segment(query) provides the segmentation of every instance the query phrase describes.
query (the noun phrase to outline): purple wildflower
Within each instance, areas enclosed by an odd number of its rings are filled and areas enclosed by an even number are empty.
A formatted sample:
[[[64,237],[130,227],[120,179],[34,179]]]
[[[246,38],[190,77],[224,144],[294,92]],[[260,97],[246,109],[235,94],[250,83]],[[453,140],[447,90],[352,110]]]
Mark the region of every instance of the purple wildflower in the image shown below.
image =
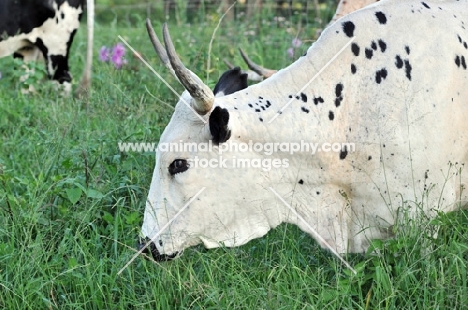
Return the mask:
[[[117,69],[119,69],[123,66],[122,65],[127,63],[127,62],[124,58],[125,52],[126,52],[125,48],[122,43],[118,43],[113,47],[112,51],[112,55],[111,60],[114,64]]]
[[[302,45],[302,41],[300,39],[296,38],[295,37],[292,41],[292,46],[295,48],[297,48],[301,46]]]
[[[122,57],[117,54],[113,54],[111,58],[111,60],[113,63],[115,67],[115,68],[119,69],[123,66],[122,65],[127,63],[127,61]]]
[[[291,47],[287,49],[287,55],[291,58],[295,57],[294,56],[294,49]]]
[[[117,43],[112,49],[108,47],[105,46],[101,47],[99,55],[99,60],[103,62],[111,62],[114,64],[115,68],[120,69],[123,65],[127,63],[127,60],[123,59],[126,52],[126,50],[123,44],[121,43]]]
[[[124,45],[122,43],[118,43],[113,47],[112,52],[113,56],[119,57],[123,57],[124,56],[126,51]]]
[[[104,46],[102,46],[99,53],[99,59],[100,61],[105,62],[109,61],[110,55],[110,49],[108,47]]]

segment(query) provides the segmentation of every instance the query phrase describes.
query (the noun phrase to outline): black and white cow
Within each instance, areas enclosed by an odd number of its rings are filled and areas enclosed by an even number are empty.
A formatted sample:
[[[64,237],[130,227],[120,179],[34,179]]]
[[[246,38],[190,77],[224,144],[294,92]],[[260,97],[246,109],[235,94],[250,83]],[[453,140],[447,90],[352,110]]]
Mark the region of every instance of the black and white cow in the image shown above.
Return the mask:
[[[81,18],[86,0],[1,0],[0,5],[0,57],[11,55],[24,58],[26,61],[44,58],[46,62],[49,77],[64,85],[66,91],[70,89],[72,77],[69,71],[69,65],[68,61],[70,48],[76,32],[79,27]]]
[[[187,91],[183,93],[171,119],[161,136],[142,226],[142,234],[156,259],[172,258],[189,246],[204,244],[208,249],[222,245],[229,247],[237,246],[264,235],[271,229],[284,222],[295,224],[318,239],[322,246],[329,246],[340,253],[365,251],[372,239],[389,237],[403,207],[411,217],[422,213],[432,217],[439,211],[451,211],[467,203],[468,170],[468,86],[468,0],[451,1],[431,0],[383,0],[344,17],[326,29],[303,57],[263,82],[218,98],[178,59],[166,26],[163,32],[170,65]],[[336,143],[343,146],[333,151],[328,146]],[[310,143],[316,145],[319,150],[306,147]],[[302,148],[291,153],[292,147],[298,145]],[[272,154],[271,145],[280,145]],[[181,147],[171,149],[171,143]]]

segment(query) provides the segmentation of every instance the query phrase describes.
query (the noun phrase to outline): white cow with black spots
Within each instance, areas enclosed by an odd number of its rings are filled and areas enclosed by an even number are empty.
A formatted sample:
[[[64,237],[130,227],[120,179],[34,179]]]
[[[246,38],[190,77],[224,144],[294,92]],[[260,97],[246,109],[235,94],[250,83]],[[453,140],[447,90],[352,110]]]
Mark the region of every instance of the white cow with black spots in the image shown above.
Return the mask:
[[[467,172],[464,166],[468,159],[468,29],[468,1],[418,1],[397,0],[380,2],[348,15],[326,29],[303,57],[259,84],[245,88],[245,76],[234,70],[223,76],[216,88],[217,96],[178,60],[166,28],[164,37],[172,68],[186,89],[160,139],[160,145],[188,143],[217,145],[210,151],[191,149],[170,151],[164,146],[156,152],[156,164],[146,204],[142,231],[156,260],[172,258],[188,247],[203,243],[207,248],[239,246],[264,235],[271,229],[284,222],[296,224],[304,231],[312,234],[313,229],[330,245],[338,252],[364,252],[373,238],[388,238],[400,208],[410,206],[414,216],[419,210],[431,217],[437,211],[451,211],[466,203]],[[281,144],[285,146],[312,142],[323,147],[321,152],[297,151],[293,154],[284,149],[267,156],[264,149],[250,149],[244,152],[225,150],[228,146]],[[252,168],[240,168],[233,165],[240,158],[248,160]],[[343,145],[337,152],[325,152],[336,143]],[[199,164],[203,161],[212,163],[211,167],[204,168]]]

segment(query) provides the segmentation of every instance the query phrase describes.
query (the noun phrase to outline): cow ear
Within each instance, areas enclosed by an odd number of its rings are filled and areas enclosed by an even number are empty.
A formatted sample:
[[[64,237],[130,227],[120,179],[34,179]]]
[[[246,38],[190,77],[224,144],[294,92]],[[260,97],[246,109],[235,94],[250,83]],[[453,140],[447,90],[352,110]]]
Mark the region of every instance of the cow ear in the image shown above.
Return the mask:
[[[223,73],[215,87],[213,93],[217,97],[225,96],[244,89],[248,87],[247,80],[247,73],[242,73],[240,67],[236,67]]]
[[[231,136],[231,132],[228,127],[229,117],[229,113],[227,109],[216,106],[212,112],[209,118],[209,123],[211,135],[213,136],[213,143],[216,145],[226,142]]]

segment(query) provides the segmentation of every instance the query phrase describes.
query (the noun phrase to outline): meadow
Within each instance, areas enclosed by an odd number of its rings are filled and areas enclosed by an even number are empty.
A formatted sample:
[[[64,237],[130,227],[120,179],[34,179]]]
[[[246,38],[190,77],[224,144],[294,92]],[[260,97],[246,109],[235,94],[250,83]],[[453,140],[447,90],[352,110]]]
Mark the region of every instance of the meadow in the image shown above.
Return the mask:
[[[147,37],[143,13],[126,16],[110,11],[101,13],[108,18],[96,21],[92,90],[87,98],[61,97],[50,82],[44,81],[44,65],[32,65],[36,70],[24,84],[17,81],[22,74],[21,63],[10,58],[0,59],[0,239],[0,309],[468,309],[468,212],[462,211],[441,215],[432,220],[423,217],[412,219],[403,217],[395,226],[395,239],[374,241],[368,253],[343,256],[357,271],[356,276],[337,259],[296,227],[283,224],[263,237],[238,248],[222,248],[207,250],[200,246],[186,250],[180,258],[169,262],[157,262],[140,256],[119,275],[116,274],[134,255],[155,160],[152,152],[119,152],[118,142],[157,141],[169,120],[177,99],[127,48],[125,64],[117,70],[112,63],[97,60],[102,46],[113,47],[123,36],[179,93],[183,89],[160,63]],[[212,87],[226,68],[223,59],[245,67],[236,47],[241,47],[258,63],[274,68],[283,68],[293,61],[287,51],[296,37],[302,39],[302,45],[293,49],[293,59],[303,54],[333,13],[333,7],[323,5],[323,23],[301,14],[279,19],[274,13],[257,16],[253,20],[223,21],[214,35],[221,14],[213,12],[189,26],[183,19],[169,18],[169,26],[176,48],[185,64]],[[83,23],[72,48],[71,66],[76,89],[84,62],[86,35]],[[35,94],[22,94],[21,89],[30,84],[36,88]],[[161,30],[161,21],[151,17],[156,31]],[[418,206],[408,204],[401,212]]]

